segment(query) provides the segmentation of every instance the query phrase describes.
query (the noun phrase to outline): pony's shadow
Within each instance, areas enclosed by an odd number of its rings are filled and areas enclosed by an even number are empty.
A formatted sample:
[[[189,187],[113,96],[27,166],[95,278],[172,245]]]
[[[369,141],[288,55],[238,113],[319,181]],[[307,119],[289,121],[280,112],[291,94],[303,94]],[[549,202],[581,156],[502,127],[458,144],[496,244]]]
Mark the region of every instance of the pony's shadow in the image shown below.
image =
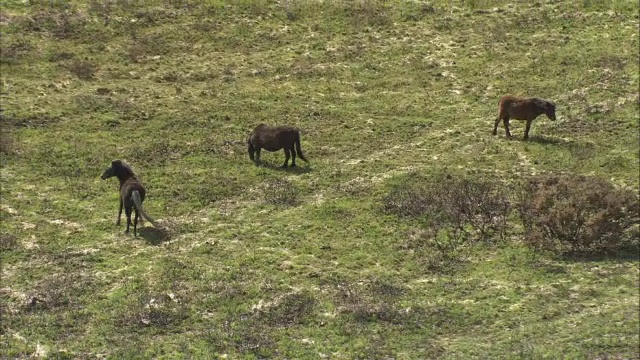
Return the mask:
[[[308,173],[312,171],[310,165],[303,166],[287,167],[285,168],[279,165],[273,165],[275,164],[261,162],[261,163],[255,165],[259,168],[265,168],[277,171],[287,172],[288,173],[299,174]]]
[[[171,236],[170,232],[165,229],[158,229],[154,227],[143,227],[138,230],[138,235],[142,237],[148,244],[156,246],[160,245],[164,242],[169,240]]]
[[[561,145],[566,144],[566,141],[560,138],[546,137],[540,135],[536,135],[534,136],[530,136],[528,140],[522,140],[525,141],[532,142],[545,145]]]

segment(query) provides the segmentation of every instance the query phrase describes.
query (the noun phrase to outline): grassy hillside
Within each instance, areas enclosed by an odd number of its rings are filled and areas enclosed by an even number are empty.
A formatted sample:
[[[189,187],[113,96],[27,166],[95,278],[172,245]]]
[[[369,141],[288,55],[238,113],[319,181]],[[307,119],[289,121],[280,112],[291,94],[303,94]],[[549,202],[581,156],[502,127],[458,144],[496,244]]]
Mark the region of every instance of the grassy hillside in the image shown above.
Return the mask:
[[[385,199],[405,182],[445,174],[514,184],[536,174],[575,174],[603,177],[620,189],[639,189],[638,5],[636,1],[351,1],[166,1],[141,5],[134,1],[30,2],[1,0],[0,5],[2,144],[1,247],[2,357],[96,358],[185,358],[189,357],[349,359],[398,358],[639,358],[638,256],[568,257],[531,250],[523,241],[524,231],[515,212],[509,216],[506,242],[474,246],[451,267],[432,267],[426,259],[437,249],[416,250],[412,242],[424,225],[421,219],[399,216],[385,210]],[[117,157],[130,163],[148,190],[145,209],[170,230],[167,234],[145,225],[137,239],[115,224],[118,202],[116,179],[101,181],[99,175]],[[294,125],[301,129],[303,150],[311,162],[290,170],[279,169],[284,154],[263,152],[264,167],[253,166],[246,152],[245,137],[259,122]],[[542,116],[533,123],[530,141],[521,141],[525,123],[512,121],[513,142],[506,139],[501,125],[497,136],[491,136],[499,97],[506,93],[550,99],[557,103],[557,121]]]

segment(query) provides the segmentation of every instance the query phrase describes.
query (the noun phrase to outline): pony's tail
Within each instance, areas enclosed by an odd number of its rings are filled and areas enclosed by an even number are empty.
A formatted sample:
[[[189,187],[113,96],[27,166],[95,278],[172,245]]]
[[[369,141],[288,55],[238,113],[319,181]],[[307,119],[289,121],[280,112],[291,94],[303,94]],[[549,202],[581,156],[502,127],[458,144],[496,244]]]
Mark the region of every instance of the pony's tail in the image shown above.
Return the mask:
[[[295,144],[296,152],[299,158],[308,163],[308,161],[304,156],[301,149],[300,141],[300,137],[299,132],[296,132],[295,138],[294,140]]]
[[[153,224],[156,228],[161,229],[162,227],[151,217],[147,214],[144,210],[139,192],[139,191],[135,190],[133,191],[132,192],[132,199],[135,206],[137,210],[142,216],[144,218]]]

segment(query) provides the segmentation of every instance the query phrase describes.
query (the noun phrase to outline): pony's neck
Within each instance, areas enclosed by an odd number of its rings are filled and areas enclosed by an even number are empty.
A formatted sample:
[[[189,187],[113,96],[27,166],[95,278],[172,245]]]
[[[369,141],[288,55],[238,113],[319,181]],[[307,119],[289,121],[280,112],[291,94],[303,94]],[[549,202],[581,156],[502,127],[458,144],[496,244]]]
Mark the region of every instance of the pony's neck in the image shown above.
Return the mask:
[[[135,177],[133,173],[127,172],[123,172],[116,175],[120,183],[120,187],[121,186],[128,180],[132,178],[135,179]]]

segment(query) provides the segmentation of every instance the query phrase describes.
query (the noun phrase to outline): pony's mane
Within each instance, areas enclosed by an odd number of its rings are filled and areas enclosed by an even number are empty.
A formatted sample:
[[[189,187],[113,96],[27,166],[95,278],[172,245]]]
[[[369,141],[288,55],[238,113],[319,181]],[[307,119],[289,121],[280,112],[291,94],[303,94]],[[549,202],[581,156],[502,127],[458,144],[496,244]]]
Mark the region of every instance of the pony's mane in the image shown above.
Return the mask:
[[[116,160],[112,163],[115,165],[119,168],[119,171],[127,173],[131,175],[131,176],[135,176],[135,175],[131,167],[125,162],[121,160]]]
[[[545,109],[546,109],[551,105],[553,105],[548,101],[543,99],[537,98],[533,98],[534,103],[540,108]]]

